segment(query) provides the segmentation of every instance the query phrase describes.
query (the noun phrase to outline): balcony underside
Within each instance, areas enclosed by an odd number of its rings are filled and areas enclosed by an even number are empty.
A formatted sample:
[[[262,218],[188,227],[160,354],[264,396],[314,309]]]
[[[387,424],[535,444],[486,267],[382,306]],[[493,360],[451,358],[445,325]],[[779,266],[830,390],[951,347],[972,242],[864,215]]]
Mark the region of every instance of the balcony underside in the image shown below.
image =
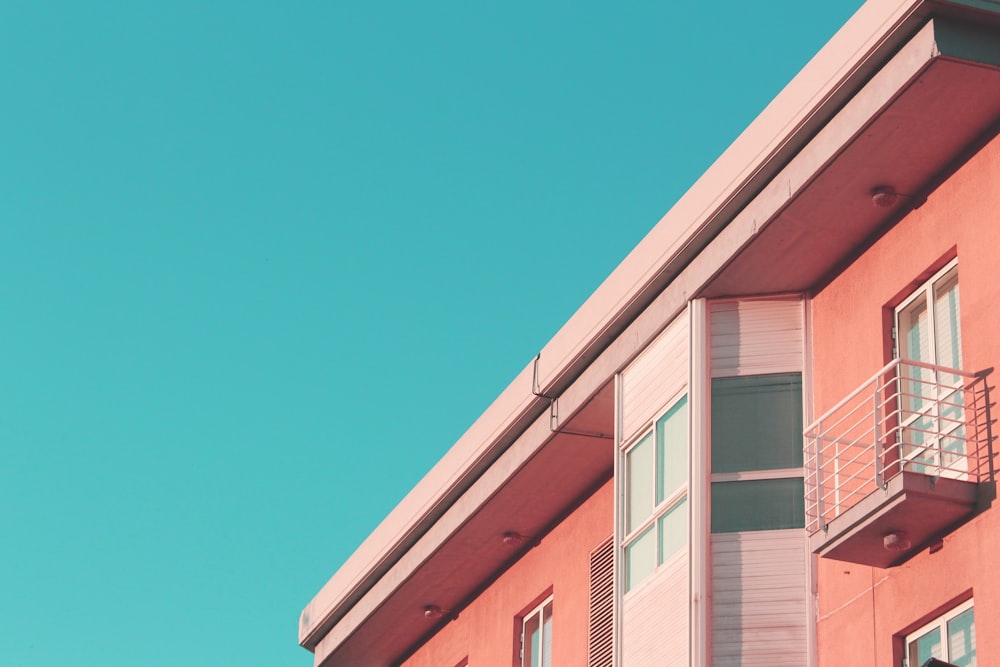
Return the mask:
[[[968,481],[942,478],[906,471],[892,478],[884,491],[876,491],[834,519],[825,528],[810,536],[811,550],[822,557],[883,568],[895,566],[907,560],[958,524],[970,518],[976,510],[980,484]],[[904,533],[911,545],[901,550],[889,550],[884,545],[884,537],[892,533]]]

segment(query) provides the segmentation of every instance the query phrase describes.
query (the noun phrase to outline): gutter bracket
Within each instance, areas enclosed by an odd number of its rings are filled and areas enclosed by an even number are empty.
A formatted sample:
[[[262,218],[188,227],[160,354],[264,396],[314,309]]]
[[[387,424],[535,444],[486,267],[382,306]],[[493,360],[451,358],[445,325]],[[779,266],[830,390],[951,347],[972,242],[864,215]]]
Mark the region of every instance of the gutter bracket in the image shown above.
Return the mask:
[[[571,431],[559,428],[558,401],[557,397],[548,395],[541,392],[538,380],[538,366],[541,354],[540,351],[533,360],[532,394],[537,397],[549,400],[549,424],[550,432],[556,434],[561,434],[595,438],[607,440],[613,440],[613,436],[601,433],[594,433]]]

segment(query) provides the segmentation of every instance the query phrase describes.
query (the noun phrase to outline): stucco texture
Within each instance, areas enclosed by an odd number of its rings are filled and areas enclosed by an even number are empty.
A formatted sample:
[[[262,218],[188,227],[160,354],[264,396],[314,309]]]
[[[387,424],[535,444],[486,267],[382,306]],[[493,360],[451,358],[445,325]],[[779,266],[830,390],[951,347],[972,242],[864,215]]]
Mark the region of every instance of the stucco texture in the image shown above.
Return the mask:
[[[908,214],[816,295],[812,303],[816,415],[824,412],[878,370],[890,358],[889,331],[893,307],[938,268],[957,256],[960,289],[963,369],[973,371],[1000,366],[1000,282],[998,276],[1000,241],[1000,138],[995,138],[951,175],[920,207]],[[820,667],[853,664],[887,667],[902,664],[902,636],[964,599],[975,597],[978,665],[1000,664],[1000,569],[996,567],[996,550],[1000,543],[1000,511],[995,508],[982,513],[944,537],[940,550],[925,550],[900,566],[884,570],[825,559],[818,559],[818,647]],[[989,385],[996,386],[998,374],[992,374]]]
[[[547,534],[529,551],[492,583],[451,621],[425,643],[416,653],[402,664],[406,667],[452,667],[468,663],[477,667],[507,667],[517,664],[517,642],[520,630],[519,616],[551,594],[553,598],[553,663],[557,665],[583,665],[587,663],[590,552],[613,533],[613,482],[608,481]]]

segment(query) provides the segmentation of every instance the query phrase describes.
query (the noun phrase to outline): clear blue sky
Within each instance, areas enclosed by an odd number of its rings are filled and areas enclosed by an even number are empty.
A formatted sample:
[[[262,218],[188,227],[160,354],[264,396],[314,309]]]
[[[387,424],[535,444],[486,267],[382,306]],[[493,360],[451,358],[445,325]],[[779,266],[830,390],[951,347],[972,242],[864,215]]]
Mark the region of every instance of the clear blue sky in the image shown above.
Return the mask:
[[[361,541],[461,434],[673,203],[860,4],[859,0],[689,3],[451,2],[54,2],[6,0],[0,11],[0,666],[311,666],[296,640],[297,614]]]

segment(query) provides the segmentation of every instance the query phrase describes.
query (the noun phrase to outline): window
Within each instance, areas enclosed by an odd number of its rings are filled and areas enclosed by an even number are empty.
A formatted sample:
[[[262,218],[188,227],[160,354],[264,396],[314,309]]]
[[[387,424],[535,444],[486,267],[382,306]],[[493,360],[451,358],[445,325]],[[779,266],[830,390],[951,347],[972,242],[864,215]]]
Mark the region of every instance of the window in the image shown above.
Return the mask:
[[[521,645],[521,667],[552,667],[552,630],[553,608],[552,597],[544,602],[524,616],[522,624]]]
[[[688,437],[687,399],[685,395],[674,403],[625,453],[625,478],[626,492],[624,553],[625,557],[625,591],[630,590],[651,574],[672,555],[678,552],[687,544],[688,536],[687,491]]]
[[[719,533],[804,527],[804,501],[802,427],[802,382],[800,373],[779,374],[718,378],[712,380],[711,455],[712,462],[711,517],[712,532]]]
[[[975,631],[973,601],[969,600],[905,637],[906,667],[920,667],[931,658],[938,658],[959,667],[976,667]]]
[[[907,468],[916,472],[961,473],[965,464],[964,442],[963,378],[946,370],[961,368],[960,308],[957,265],[954,260],[937,273],[895,309],[894,354],[899,359],[943,368],[903,364],[900,370],[901,456],[907,463]]]
[[[919,288],[896,309],[897,358],[915,361],[957,369],[961,369],[960,309],[957,264],[952,262]]]

